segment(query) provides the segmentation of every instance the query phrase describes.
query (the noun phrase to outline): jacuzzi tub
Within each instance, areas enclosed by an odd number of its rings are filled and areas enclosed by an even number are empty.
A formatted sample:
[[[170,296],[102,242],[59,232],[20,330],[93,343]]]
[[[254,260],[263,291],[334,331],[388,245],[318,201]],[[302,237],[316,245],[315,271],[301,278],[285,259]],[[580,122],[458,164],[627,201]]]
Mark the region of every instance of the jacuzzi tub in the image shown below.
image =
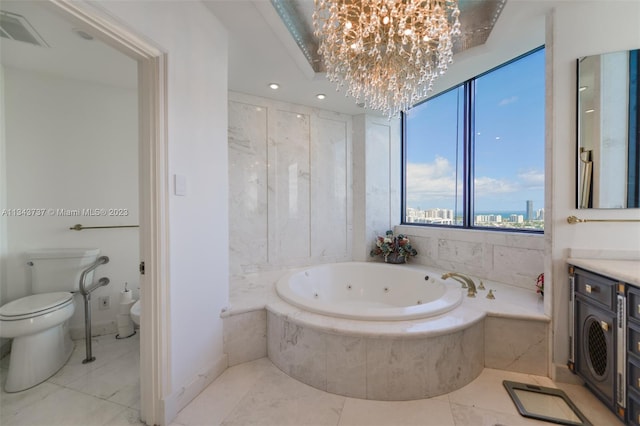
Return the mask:
[[[462,301],[462,290],[459,283],[443,281],[438,274],[419,267],[408,265],[394,265],[370,262],[349,262],[314,266],[288,274],[278,281],[276,288],[278,295],[287,302],[305,310],[329,316],[363,320],[405,320],[431,317],[445,313],[457,307]]]

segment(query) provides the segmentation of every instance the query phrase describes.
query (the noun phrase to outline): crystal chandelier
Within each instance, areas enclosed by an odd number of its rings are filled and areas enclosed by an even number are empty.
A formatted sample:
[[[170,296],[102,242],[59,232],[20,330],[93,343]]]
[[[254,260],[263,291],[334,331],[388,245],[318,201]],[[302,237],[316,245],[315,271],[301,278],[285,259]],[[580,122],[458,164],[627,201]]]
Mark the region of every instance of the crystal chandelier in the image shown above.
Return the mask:
[[[313,15],[314,33],[320,40],[319,54],[323,56],[329,80],[338,84],[338,91],[344,85],[348,86],[346,93],[369,108],[382,111],[386,115],[393,117],[425,97],[432,88],[434,80],[445,72],[452,59],[453,37],[460,35],[459,11],[456,0],[315,0],[315,10]]]

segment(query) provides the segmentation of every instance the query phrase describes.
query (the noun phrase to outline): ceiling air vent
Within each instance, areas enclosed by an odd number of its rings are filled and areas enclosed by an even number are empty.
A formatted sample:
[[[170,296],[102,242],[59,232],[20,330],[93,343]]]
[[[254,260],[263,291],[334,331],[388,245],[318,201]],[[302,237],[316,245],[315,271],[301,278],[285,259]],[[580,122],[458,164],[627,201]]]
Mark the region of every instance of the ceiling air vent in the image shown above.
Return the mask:
[[[13,40],[25,42],[35,45],[45,47],[49,47],[49,45],[45,42],[32,25],[28,22],[26,18],[20,15],[0,10],[0,36],[6,38]]]

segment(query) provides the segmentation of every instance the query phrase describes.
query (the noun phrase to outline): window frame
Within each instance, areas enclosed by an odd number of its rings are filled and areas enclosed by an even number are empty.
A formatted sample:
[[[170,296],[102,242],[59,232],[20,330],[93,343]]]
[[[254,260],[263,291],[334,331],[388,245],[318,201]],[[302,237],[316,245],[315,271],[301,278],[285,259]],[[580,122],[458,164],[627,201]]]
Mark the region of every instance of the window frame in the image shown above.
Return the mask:
[[[434,228],[450,228],[460,230],[476,230],[513,233],[544,234],[544,230],[495,227],[482,226],[474,225],[474,199],[475,191],[474,184],[475,172],[474,168],[475,148],[475,88],[476,80],[526,57],[545,49],[545,44],[535,48],[462,82],[437,93],[412,106],[416,107],[448,92],[462,87],[464,91],[463,96],[465,103],[463,107],[463,149],[462,160],[463,164],[462,225],[455,225],[427,223],[411,223],[406,221],[407,184],[406,180],[407,170],[407,117],[405,112],[401,111],[401,225]],[[545,186],[544,193],[546,193],[546,175],[545,178]]]

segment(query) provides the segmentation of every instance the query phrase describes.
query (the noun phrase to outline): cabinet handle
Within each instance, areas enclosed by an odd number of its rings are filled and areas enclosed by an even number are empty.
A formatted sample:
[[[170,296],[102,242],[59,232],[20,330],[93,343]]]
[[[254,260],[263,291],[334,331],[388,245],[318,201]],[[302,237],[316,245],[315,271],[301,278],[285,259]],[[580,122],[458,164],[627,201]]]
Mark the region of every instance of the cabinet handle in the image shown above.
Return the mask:
[[[606,324],[606,321],[601,321],[600,324],[601,324],[601,328],[605,331],[608,331],[609,330],[609,326],[607,322]]]
[[[585,291],[589,294],[594,293],[598,293],[599,291],[599,287],[597,286],[592,286],[588,284],[585,284]],[[640,311],[640,305],[639,307],[639,313]]]

